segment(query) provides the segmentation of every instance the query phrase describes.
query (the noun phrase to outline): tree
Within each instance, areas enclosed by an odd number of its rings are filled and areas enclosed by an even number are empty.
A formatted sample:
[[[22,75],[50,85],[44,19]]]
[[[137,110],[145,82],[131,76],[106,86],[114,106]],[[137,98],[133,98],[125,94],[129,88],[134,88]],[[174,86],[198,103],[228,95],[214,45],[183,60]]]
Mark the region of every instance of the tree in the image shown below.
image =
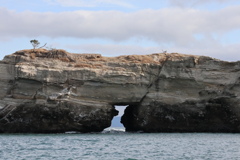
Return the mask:
[[[32,45],[34,49],[39,46],[40,42],[38,40],[34,39],[35,40],[31,40],[30,42]]]
[[[46,42],[43,46],[39,47],[38,46],[41,44],[40,43],[38,40],[34,39],[35,40],[30,40],[30,42],[33,46],[34,50],[37,48],[37,46],[39,50],[39,48],[44,48],[47,44]]]

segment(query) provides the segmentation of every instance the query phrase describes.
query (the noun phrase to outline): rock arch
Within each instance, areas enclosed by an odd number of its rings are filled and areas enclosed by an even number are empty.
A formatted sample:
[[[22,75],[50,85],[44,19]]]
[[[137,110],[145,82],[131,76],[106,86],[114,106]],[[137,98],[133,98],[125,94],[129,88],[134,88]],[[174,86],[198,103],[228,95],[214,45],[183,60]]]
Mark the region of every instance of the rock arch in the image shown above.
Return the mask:
[[[122,118],[122,122],[128,131],[159,132],[240,132],[240,84],[240,62],[226,62],[208,57],[188,55],[174,53],[170,54],[166,53],[153,54],[149,55],[132,55],[107,58],[97,54],[72,54],[62,50],[55,53],[62,53],[55,56],[45,56],[51,55],[50,51],[42,49],[35,49],[35,55],[33,59],[32,54],[32,50],[23,50],[7,56],[0,63],[0,132],[5,133],[14,133],[19,132],[30,133],[51,133],[72,131],[85,132],[99,132],[111,125],[112,118],[117,115],[117,111],[111,106],[116,105],[129,105],[126,109],[125,113]]]

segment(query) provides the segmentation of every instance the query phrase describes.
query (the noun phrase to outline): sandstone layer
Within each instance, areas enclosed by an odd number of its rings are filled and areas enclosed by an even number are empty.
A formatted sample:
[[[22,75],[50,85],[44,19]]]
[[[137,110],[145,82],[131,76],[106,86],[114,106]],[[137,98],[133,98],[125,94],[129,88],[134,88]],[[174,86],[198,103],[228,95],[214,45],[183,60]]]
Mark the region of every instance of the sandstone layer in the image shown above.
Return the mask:
[[[240,62],[226,62],[208,57],[200,56],[186,55],[174,53],[170,54],[166,53],[153,54],[149,55],[133,55],[114,57],[104,57],[99,54],[77,54],[69,53],[63,50],[54,50],[37,49],[18,51],[5,57],[0,63],[0,133],[54,133],[71,131],[86,132],[98,132],[110,126],[112,118],[119,113],[114,107],[116,105],[128,105],[121,120],[127,131],[160,132],[240,132]]]

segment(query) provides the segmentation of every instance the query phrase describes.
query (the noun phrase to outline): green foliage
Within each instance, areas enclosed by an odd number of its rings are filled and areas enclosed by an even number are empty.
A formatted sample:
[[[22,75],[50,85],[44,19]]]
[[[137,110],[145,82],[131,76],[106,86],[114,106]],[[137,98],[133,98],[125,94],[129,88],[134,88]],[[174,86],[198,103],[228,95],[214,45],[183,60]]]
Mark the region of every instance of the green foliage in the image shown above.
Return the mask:
[[[38,40],[34,39],[35,40],[31,40],[30,42],[32,45],[34,49],[39,46],[40,42]]]

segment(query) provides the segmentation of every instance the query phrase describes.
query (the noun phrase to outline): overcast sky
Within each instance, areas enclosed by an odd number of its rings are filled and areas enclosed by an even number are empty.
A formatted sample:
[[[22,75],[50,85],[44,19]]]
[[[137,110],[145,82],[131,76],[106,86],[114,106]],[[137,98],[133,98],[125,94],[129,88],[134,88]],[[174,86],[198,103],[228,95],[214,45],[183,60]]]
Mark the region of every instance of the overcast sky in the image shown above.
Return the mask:
[[[105,56],[114,56],[130,54],[145,54],[158,53],[167,50],[168,53],[176,52],[181,53],[210,56],[216,58],[229,61],[235,61],[240,60],[240,0],[138,0],[0,0],[0,60],[6,55],[22,49],[31,49],[30,40],[37,39],[43,45],[47,43],[48,48],[59,48],[76,53],[99,53]]]

